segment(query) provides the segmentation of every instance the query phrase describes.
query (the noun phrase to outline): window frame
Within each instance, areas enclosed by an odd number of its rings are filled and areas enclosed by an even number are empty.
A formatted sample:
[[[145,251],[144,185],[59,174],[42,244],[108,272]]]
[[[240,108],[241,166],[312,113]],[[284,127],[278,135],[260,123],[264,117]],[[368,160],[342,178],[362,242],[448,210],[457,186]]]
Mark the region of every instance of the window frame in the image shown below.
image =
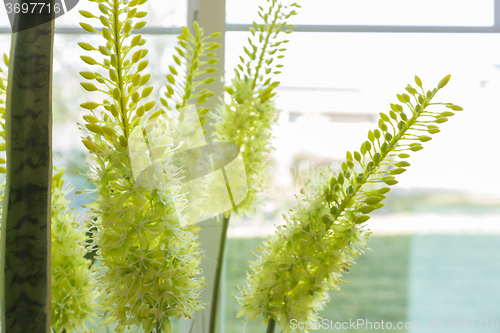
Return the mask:
[[[409,26],[387,25],[297,25],[292,29],[297,32],[354,32],[365,33],[369,32],[380,33],[500,33],[500,0],[494,0],[494,24],[491,26]],[[195,20],[201,20],[198,8],[206,2],[211,0],[188,0],[188,24],[191,24]],[[140,34],[179,34],[181,31],[181,27],[146,27],[140,30]],[[86,34],[85,29],[78,27],[55,27],[55,34]],[[226,23],[226,28],[224,32],[235,32],[248,31],[252,24],[242,24]],[[12,32],[11,28],[7,26],[0,26],[0,34],[8,34]],[[226,16],[225,13],[217,13],[216,17]],[[226,0],[217,0],[217,2],[223,2],[225,5]],[[214,18],[212,10],[210,17]]]

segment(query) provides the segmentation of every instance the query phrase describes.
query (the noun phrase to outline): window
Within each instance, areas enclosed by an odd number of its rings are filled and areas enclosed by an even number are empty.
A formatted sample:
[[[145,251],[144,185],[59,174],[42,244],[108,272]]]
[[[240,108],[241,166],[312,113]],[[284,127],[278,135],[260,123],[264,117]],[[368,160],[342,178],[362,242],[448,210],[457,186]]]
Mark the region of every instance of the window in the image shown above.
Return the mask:
[[[494,25],[494,0],[479,1],[469,0],[355,0],[348,1],[336,0],[311,0],[301,2],[300,14],[292,19],[291,24],[304,25],[343,25],[352,26],[356,25],[365,26],[454,26],[467,27],[482,26],[486,27]],[[255,9],[257,4],[262,5],[266,1],[227,0],[227,22],[231,24],[251,24],[255,19]]]
[[[420,152],[410,158],[411,168],[398,178],[399,184],[389,195],[385,207],[368,222],[375,234],[369,244],[374,250],[362,256],[350,274],[344,277],[348,283],[340,292],[331,292],[332,302],[320,316],[341,322],[362,318],[372,322],[393,321],[427,322],[469,316],[473,314],[493,318],[498,311],[498,287],[482,276],[500,277],[500,270],[485,263],[475,255],[478,244],[492,263],[499,258],[500,210],[500,177],[496,171],[499,160],[494,152],[496,125],[500,119],[500,104],[497,97],[500,86],[500,20],[495,20],[495,1],[411,1],[395,0],[363,1],[311,0],[300,3],[303,7],[295,18],[296,32],[290,35],[277,101],[283,113],[275,132],[269,199],[257,215],[234,224],[229,233],[235,236],[250,235],[265,237],[274,232],[275,225],[282,223],[281,214],[296,204],[295,195],[306,180],[326,166],[338,167],[344,159],[346,150],[358,150],[369,129],[377,128],[378,112],[386,112],[417,74],[430,89],[445,75],[452,73],[450,84],[436,98],[444,102],[452,101],[466,109],[441,127],[442,131]],[[234,67],[248,35],[246,31],[255,16],[256,2],[227,0],[226,73]],[[240,307],[228,297],[226,318],[234,331],[242,330],[244,323],[230,317]],[[476,282],[466,291],[468,268],[457,264],[461,259],[474,267]],[[243,245],[230,244],[235,250]],[[251,327],[247,324],[247,332],[253,332]]]
[[[274,151],[271,157],[271,182],[266,203],[252,218],[232,219],[227,254],[225,300],[225,331],[234,332],[259,332],[264,329],[233,318],[239,307],[229,292],[237,293],[236,284],[242,284],[248,260],[254,259],[248,249],[253,249],[282,222],[281,214],[296,204],[295,195],[306,180],[327,165],[338,166],[345,157],[346,150],[358,149],[368,130],[375,127],[379,112],[385,112],[417,74],[427,87],[433,87],[446,74],[452,73],[451,83],[437,97],[440,101],[457,103],[466,110],[442,126],[442,130],[426,148],[412,157],[410,170],[399,177],[398,187],[389,194],[385,208],[370,220],[370,227],[375,233],[370,245],[375,250],[360,257],[358,264],[345,278],[350,284],[331,294],[333,301],[321,316],[336,321],[363,319],[373,322],[387,321],[434,322],[444,325],[444,319],[479,318],[493,320],[500,311],[500,287],[494,281],[500,277],[500,269],[491,263],[500,262],[500,175],[497,171],[499,161],[496,144],[500,114],[500,12],[499,0],[306,0],[292,23],[297,25],[288,45],[277,101],[282,112],[275,130]],[[77,26],[81,16],[76,11],[87,7],[87,2],[81,1],[77,8],[57,20],[54,59],[54,149],[65,156],[62,162],[72,169],[86,170],[84,153],[76,123],[84,113],[77,105],[85,101],[77,72],[86,67],[77,59],[81,52],[75,43],[82,38],[93,38]],[[187,13],[194,0],[150,0],[147,5],[149,23],[146,29],[150,63],[155,65],[152,78],[155,87],[161,86],[170,61],[176,33],[195,13]],[[229,80],[248,35],[248,27],[256,18],[257,6],[266,1],[226,0],[225,69]],[[10,48],[10,29],[4,7],[0,6],[0,55]],[[76,188],[88,187],[80,177],[71,177]],[[83,203],[82,196],[76,196],[75,207]]]

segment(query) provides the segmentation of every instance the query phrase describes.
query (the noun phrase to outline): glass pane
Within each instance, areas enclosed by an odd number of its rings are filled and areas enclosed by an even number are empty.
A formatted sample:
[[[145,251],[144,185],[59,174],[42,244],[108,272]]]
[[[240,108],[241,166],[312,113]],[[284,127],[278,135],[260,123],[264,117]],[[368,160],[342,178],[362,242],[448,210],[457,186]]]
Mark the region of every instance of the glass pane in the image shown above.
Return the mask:
[[[426,26],[492,26],[494,22],[494,0],[485,0],[481,1],[467,0],[354,0],[347,1],[343,0],[310,0],[297,2],[302,6],[297,16],[290,20],[290,24],[329,25],[398,25],[409,26],[413,25]],[[250,23],[257,18],[258,5],[265,5],[266,1],[227,0],[227,23]]]
[[[498,156],[490,153],[496,126],[500,119],[500,104],[497,95],[500,84],[499,58],[500,52],[500,36],[496,34],[451,34],[293,33],[283,62],[284,68],[278,79],[282,82],[277,101],[283,112],[275,137],[276,154],[274,161],[277,168],[275,180],[283,180],[283,186],[288,186],[294,181],[289,169],[304,158],[313,156],[316,161],[342,161],[346,150],[359,149],[359,144],[364,141],[367,131],[375,126],[379,113],[389,111],[389,103],[397,102],[395,94],[404,92],[406,85],[413,82],[414,75],[418,75],[428,87],[435,87],[441,78],[451,73],[452,79],[448,87],[439,93],[439,100],[459,104],[467,110],[443,125],[443,134],[439,134],[426,148],[412,157],[412,169],[400,177],[400,188],[444,188],[486,195],[493,194],[500,197],[500,176],[496,171]],[[226,72],[232,74],[248,35],[240,32],[230,32],[226,38]],[[453,166],[444,171],[428,161],[439,161]],[[477,159],[481,160],[481,172],[478,172]],[[421,45],[425,45],[425,50],[420,51]]]
[[[0,27],[5,27],[9,26],[10,27],[9,19],[7,15],[5,7],[3,3],[0,3]]]
[[[10,51],[11,38],[11,34],[10,33],[8,34],[0,34],[0,55],[6,54],[9,55]],[[1,63],[3,67],[3,60]]]
[[[244,284],[247,261],[256,259],[249,251],[261,246],[284,220],[281,215],[300,201],[294,197],[307,179],[328,166],[337,168],[344,159],[346,150],[356,150],[367,137],[368,130],[375,128],[379,112],[389,112],[389,103],[397,102],[396,94],[403,92],[408,83],[413,84],[415,74],[419,75],[427,89],[435,87],[441,78],[451,73],[453,77],[447,87],[438,93],[436,100],[460,104],[465,110],[440,127],[442,131],[423,150],[412,155],[408,172],[398,176],[399,184],[388,194],[384,208],[374,214],[366,226],[375,233],[368,243],[370,248],[342,278],[349,283],[330,293],[332,300],[319,315],[336,326],[322,327],[325,332],[352,332],[349,320],[356,322],[355,332],[372,332],[380,327],[381,320],[395,328],[398,322],[405,324],[408,333],[435,329],[437,320],[442,331],[447,318],[484,318],[483,326],[473,325],[473,331],[486,331],[485,320],[490,324],[500,310],[499,266],[487,263],[499,262],[500,254],[500,176],[497,171],[500,159],[496,151],[498,124],[500,120],[500,34],[292,33],[284,58],[282,72],[277,78],[281,83],[276,100],[281,111],[278,123],[273,132],[275,149],[270,157],[270,180],[265,202],[250,218],[231,218],[227,255],[226,318],[226,331],[262,332],[262,326],[245,323],[244,318],[234,319],[241,307],[230,294],[240,295],[236,286]],[[249,36],[245,33],[231,32],[226,34],[226,73],[231,76]],[[357,319],[364,320],[359,327]]]
[[[80,59],[80,55],[87,54],[76,43],[83,41],[98,45],[102,42],[99,36],[90,34],[76,35],[66,35],[56,34],[54,41],[53,80],[53,146],[56,156],[62,156],[62,161],[57,157],[55,164],[67,167],[66,175],[77,188],[92,186],[81,176],[75,175],[74,170],[86,172],[85,156],[86,152],[79,138],[85,133],[78,129],[77,122],[82,122],[82,116],[89,113],[83,109],[79,105],[94,98],[98,100],[104,98],[97,93],[88,93],[80,86],[80,82],[86,81],[79,75],[80,71],[93,70]],[[147,41],[145,46],[148,50],[149,67],[145,70],[152,74],[149,84],[155,87],[148,100],[158,99],[160,91],[166,82],[165,75],[169,72],[168,65],[174,64],[171,56],[177,41],[176,35],[144,35]],[[0,34],[0,57],[3,53],[10,54],[11,34]],[[76,209],[81,209],[81,204],[89,200],[83,195],[74,195],[75,200],[73,203]]]
[[[80,86],[80,82],[86,81],[79,74],[80,71],[98,70],[87,65],[80,58],[81,55],[91,55],[96,56],[98,52],[88,52],[81,49],[76,43],[83,41],[96,45],[102,44],[102,37],[90,34],[78,35],[62,35],[56,34],[54,42],[54,78],[53,82],[54,86],[54,123],[60,123],[71,122],[75,123],[80,120],[83,115],[87,113],[84,109],[80,108],[79,104],[88,101],[89,98],[99,98],[99,93],[88,93]],[[168,66],[173,63],[171,56],[173,53],[173,48],[176,44],[176,36],[172,35],[143,35],[147,42],[144,47],[149,50],[147,57],[149,61],[149,65],[146,71],[152,74],[151,78],[148,84],[156,87],[151,95],[153,99],[158,97],[160,89],[166,82],[165,76],[168,72]]]
[[[162,27],[183,26],[187,25],[187,0],[180,0],[158,1],[151,0],[142,6],[143,10],[148,12],[147,19],[148,23],[147,27]],[[86,10],[98,15],[99,11],[95,3],[87,1],[79,1],[78,5],[72,10],[56,20],[56,27],[79,27],[79,22],[81,22],[85,19],[79,14],[79,10]],[[5,6],[1,3],[0,8],[0,26],[8,26],[9,24],[8,18],[6,12]]]

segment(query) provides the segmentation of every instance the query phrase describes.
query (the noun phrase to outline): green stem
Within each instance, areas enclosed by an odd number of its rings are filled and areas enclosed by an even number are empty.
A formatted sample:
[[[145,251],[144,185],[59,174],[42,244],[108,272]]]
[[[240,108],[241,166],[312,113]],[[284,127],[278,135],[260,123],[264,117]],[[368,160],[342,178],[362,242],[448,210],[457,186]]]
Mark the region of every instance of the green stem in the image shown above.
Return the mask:
[[[219,296],[220,283],[222,272],[225,249],[227,237],[227,230],[229,225],[230,215],[228,216],[222,215],[222,226],[218,257],[217,261],[218,265],[216,271],[213,290],[211,306],[209,326],[209,333],[215,333],[215,329]]]
[[[161,329],[160,323],[158,321],[155,325],[155,333],[161,333],[162,330]]]
[[[424,103],[424,107],[422,107],[422,111],[418,113],[414,113],[412,117],[408,120],[406,128],[397,132],[389,143],[389,147],[385,153],[381,152],[380,162],[374,164],[373,170],[366,170],[363,178],[360,182],[356,182],[352,185],[358,185],[356,184],[364,185],[368,180],[371,176],[377,172],[388,155],[393,152],[396,147],[401,139],[411,128],[416,122],[420,115],[425,112],[425,108],[427,104]],[[351,195],[346,196],[339,207],[339,212],[335,217],[335,221],[343,213],[348,206],[352,199],[358,194],[359,190],[355,190]],[[435,92],[429,99],[429,102],[434,96]],[[392,125],[392,122],[389,123]]]
[[[275,329],[276,322],[271,318],[268,323],[266,333],[274,333]]]
[[[120,100],[115,100],[118,104],[120,113],[122,117],[122,121],[124,129],[124,137],[128,139],[129,133],[129,126],[126,113],[126,106],[124,102],[123,94],[126,92],[124,88],[123,78],[122,74],[123,68],[121,50],[120,32],[121,30],[120,26],[119,11],[119,4],[118,0],[114,0],[113,4],[114,6],[114,46],[116,54],[117,60],[117,66],[116,70],[118,79],[117,86],[120,92]]]

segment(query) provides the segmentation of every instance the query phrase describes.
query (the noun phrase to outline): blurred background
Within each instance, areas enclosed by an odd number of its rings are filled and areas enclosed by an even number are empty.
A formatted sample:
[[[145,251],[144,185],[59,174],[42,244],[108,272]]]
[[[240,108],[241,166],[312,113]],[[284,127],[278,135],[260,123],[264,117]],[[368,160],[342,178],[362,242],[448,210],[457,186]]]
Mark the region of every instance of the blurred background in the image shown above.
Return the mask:
[[[349,283],[340,291],[331,293],[332,301],[321,316],[335,322],[363,319],[373,322],[423,322],[423,328],[407,327],[406,331],[429,331],[428,322],[439,321],[439,331],[445,331],[445,320],[458,320],[457,328],[463,328],[460,319],[484,319],[482,324],[467,322],[466,331],[492,331],[492,321],[500,318],[500,179],[499,167],[500,81],[500,2],[492,0],[297,0],[302,7],[291,23],[298,25],[290,36],[276,102],[280,111],[274,133],[267,198],[252,217],[231,219],[225,273],[224,304],[224,332],[263,332],[264,328],[234,318],[239,306],[231,295],[239,293],[236,285],[243,284],[251,253],[283,221],[281,216],[297,203],[295,196],[306,181],[327,166],[335,168],[344,160],[346,150],[358,150],[369,129],[377,128],[378,112],[385,112],[416,74],[421,78],[426,89],[433,89],[442,77],[452,73],[450,84],[436,96],[437,100],[461,105],[465,110],[441,126],[442,132],[409,160],[413,167],[399,178],[399,184],[389,194],[384,208],[375,213],[368,226],[375,233],[369,244],[372,250],[359,258],[358,263],[344,279]],[[76,175],[75,171],[86,172],[88,157],[79,137],[85,134],[76,126],[86,112],[77,105],[87,101],[88,95],[80,86],[79,72],[88,68],[79,58],[83,53],[76,42],[95,39],[79,27],[80,17],[78,10],[94,8],[93,3],[81,0],[76,9],[56,20],[53,91],[54,120],[53,143],[57,165],[66,167],[66,177],[78,189],[91,186],[83,176]],[[145,6],[148,13],[148,30],[144,31],[155,93],[150,97],[156,99],[162,90],[179,28],[193,21],[192,0],[149,0]],[[257,17],[257,8],[266,1],[216,0],[226,4],[216,13],[211,13],[214,20],[225,20],[224,63],[226,80],[230,80],[248,36],[248,27]],[[0,6],[0,53],[10,53],[10,29],[5,8]],[[85,212],[80,206],[90,200],[83,195],[74,195],[74,208],[80,211],[83,221]]]

